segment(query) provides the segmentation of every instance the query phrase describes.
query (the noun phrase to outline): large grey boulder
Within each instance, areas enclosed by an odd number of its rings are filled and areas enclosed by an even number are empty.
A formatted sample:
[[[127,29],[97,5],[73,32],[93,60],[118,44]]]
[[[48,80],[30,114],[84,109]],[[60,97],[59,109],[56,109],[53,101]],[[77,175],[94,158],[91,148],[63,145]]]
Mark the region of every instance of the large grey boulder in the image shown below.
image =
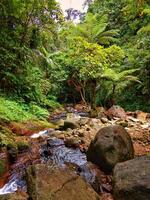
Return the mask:
[[[115,166],[113,174],[114,186],[114,192],[115,200],[150,200],[150,156],[143,156],[121,163],[119,163]]]
[[[63,169],[60,169],[52,165],[38,164],[39,165],[30,166],[27,171],[27,188],[30,199],[35,200],[100,200],[99,196],[98,195],[89,184],[85,182],[82,178],[67,168]]]
[[[134,156],[134,151],[132,142],[130,137],[126,130],[121,126],[117,125],[112,125],[114,126],[108,126],[103,128],[99,130],[95,137],[91,142],[87,152],[87,160],[92,162],[98,165],[102,170],[107,172],[111,172],[114,166],[119,162],[125,161],[133,158]]]

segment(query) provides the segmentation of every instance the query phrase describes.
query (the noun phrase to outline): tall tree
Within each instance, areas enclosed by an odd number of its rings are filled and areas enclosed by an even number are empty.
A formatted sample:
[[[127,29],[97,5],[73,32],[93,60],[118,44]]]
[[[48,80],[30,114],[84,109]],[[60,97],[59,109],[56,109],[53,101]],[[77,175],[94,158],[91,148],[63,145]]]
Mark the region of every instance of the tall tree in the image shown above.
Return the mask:
[[[51,1],[47,0],[30,0],[26,1],[16,0],[2,0],[0,3],[0,9],[1,13],[0,24],[1,27],[0,32],[0,88],[2,91],[11,93],[12,92],[25,98],[29,100],[38,99],[38,95],[40,95],[40,83],[45,73],[41,67],[40,59],[38,59],[38,54],[36,50],[43,45],[51,51],[53,51],[56,49],[57,41],[57,31],[60,25],[62,18],[61,10],[58,3],[54,0]]]

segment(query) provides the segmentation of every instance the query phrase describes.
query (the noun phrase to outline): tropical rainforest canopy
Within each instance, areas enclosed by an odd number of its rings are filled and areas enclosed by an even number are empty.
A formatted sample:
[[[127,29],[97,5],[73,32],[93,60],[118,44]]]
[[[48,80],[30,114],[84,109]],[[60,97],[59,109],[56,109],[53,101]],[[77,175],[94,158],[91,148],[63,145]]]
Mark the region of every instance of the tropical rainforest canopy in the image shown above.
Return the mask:
[[[56,0],[28,0],[24,1],[18,0],[0,0],[0,7],[0,95],[0,108],[1,118],[18,120],[18,114],[12,116],[10,109],[29,111],[37,116],[47,116],[47,109],[58,107],[60,103],[77,103],[81,101],[94,107],[98,105],[106,106],[108,101],[118,104],[129,110],[134,110],[141,109],[150,112],[150,22],[150,0],[96,0],[92,1],[86,0],[84,5],[88,5],[87,13],[81,13],[72,9],[67,10],[67,17],[64,16],[59,4]],[[72,21],[78,16],[80,17],[80,23],[76,24]],[[28,117],[29,114],[23,118]]]

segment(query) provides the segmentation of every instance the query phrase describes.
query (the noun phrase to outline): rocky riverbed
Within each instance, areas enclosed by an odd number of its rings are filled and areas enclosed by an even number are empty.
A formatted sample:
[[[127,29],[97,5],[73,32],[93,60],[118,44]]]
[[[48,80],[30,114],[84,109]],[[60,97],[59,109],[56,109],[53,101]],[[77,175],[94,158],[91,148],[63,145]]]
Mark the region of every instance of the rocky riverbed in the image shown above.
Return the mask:
[[[64,199],[89,199],[113,200],[112,172],[106,174],[96,165],[88,161],[87,163],[86,154],[90,144],[99,130],[105,127],[117,125],[122,125],[129,134],[133,142],[135,157],[138,157],[144,155],[149,157],[150,153],[150,119],[148,113],[141,112],[130,112],[126,113],[121,107],[115,107],[106,112],[101,108],[96,116],[92,117],[89,117],[86,112],[73,110],[61,113],[56,113],[50,119],[54,124],[53,128],[47,128],[46,130],[34,133],[29,136],[21,136],[21,138],[25,138],[28,144],[28,148],[22,148],[15,159],[15,150],[11,148],[1,154],[1,159],[6,161],[6,166],[4,172],[1,176],[1,186],[0,193],[1,193],[0,199],[27,199],[29,195],[33,200],[40,197],[42,200],[55,199],[61,199],[60,196]],[[8,166],[7,162],[10,158],[10,154],[14,161]],[[47,194],[47,187],[49,187],[51,192],[44,197],[40,196]],[[17,191],[17,193],[5,195],[1,195],[3,194]],[[48,171],[47,175],[42,174],[43,170]],[[36,175],[35,180],[32,179],[32,173]],[[65,170],[67,170],[70,175],[65,175]],[[48,178],[49,174],[54,174],[50,179]],[[74,194],[72,190],[77,191],[78,195]],[[37,182],[37,188],[35,188],[35,182]],[[55,184],[50,187],[52,181]],[[41,180],[43,186],[40,188]],[[50,170],[48,166],[51,166],[52,170]],[[80,192],[79,188],[83,188]],[[32,195],[36,193],[36,197]],[[36,167],[31,168],[31,165]],[[148,181],[146,181],[148,187]],[[90,191],[91,197],[88,191]],[[10,152],[8,156],[8,151]]]

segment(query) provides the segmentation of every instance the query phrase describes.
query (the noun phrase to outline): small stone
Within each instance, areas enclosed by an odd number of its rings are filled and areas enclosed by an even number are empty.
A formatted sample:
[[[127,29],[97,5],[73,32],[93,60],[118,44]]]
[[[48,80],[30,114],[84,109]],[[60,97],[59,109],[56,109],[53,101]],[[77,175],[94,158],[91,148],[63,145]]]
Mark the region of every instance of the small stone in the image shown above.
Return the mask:
[[[116,124],[120,125],[124,127],[128,127],[128,122],[126,121],[118,121]]]
[[[89,120],[90,119],[86,117],[82,117],[82,119],[81,117],[79,122],[80,126],[85,126],[85,124],[87,124]]]
[[[101,119],[102,124],[103,123],[108,123],[109,121],[107,118],[103,117]]]
[[[75,148],[79,147],[81,141],[80,141],[76,138],[72,138],[74,137],[70,138],[67,138],[65,141],[65,146],[67,147],[71,147]]]
[[[78,124],[77,123],[72,121],[67,120],[65,121],[64,122],[64,126],[62,128],[63,130],[67,130],[68,128],[73,129],[74,129],[78,128]]]

